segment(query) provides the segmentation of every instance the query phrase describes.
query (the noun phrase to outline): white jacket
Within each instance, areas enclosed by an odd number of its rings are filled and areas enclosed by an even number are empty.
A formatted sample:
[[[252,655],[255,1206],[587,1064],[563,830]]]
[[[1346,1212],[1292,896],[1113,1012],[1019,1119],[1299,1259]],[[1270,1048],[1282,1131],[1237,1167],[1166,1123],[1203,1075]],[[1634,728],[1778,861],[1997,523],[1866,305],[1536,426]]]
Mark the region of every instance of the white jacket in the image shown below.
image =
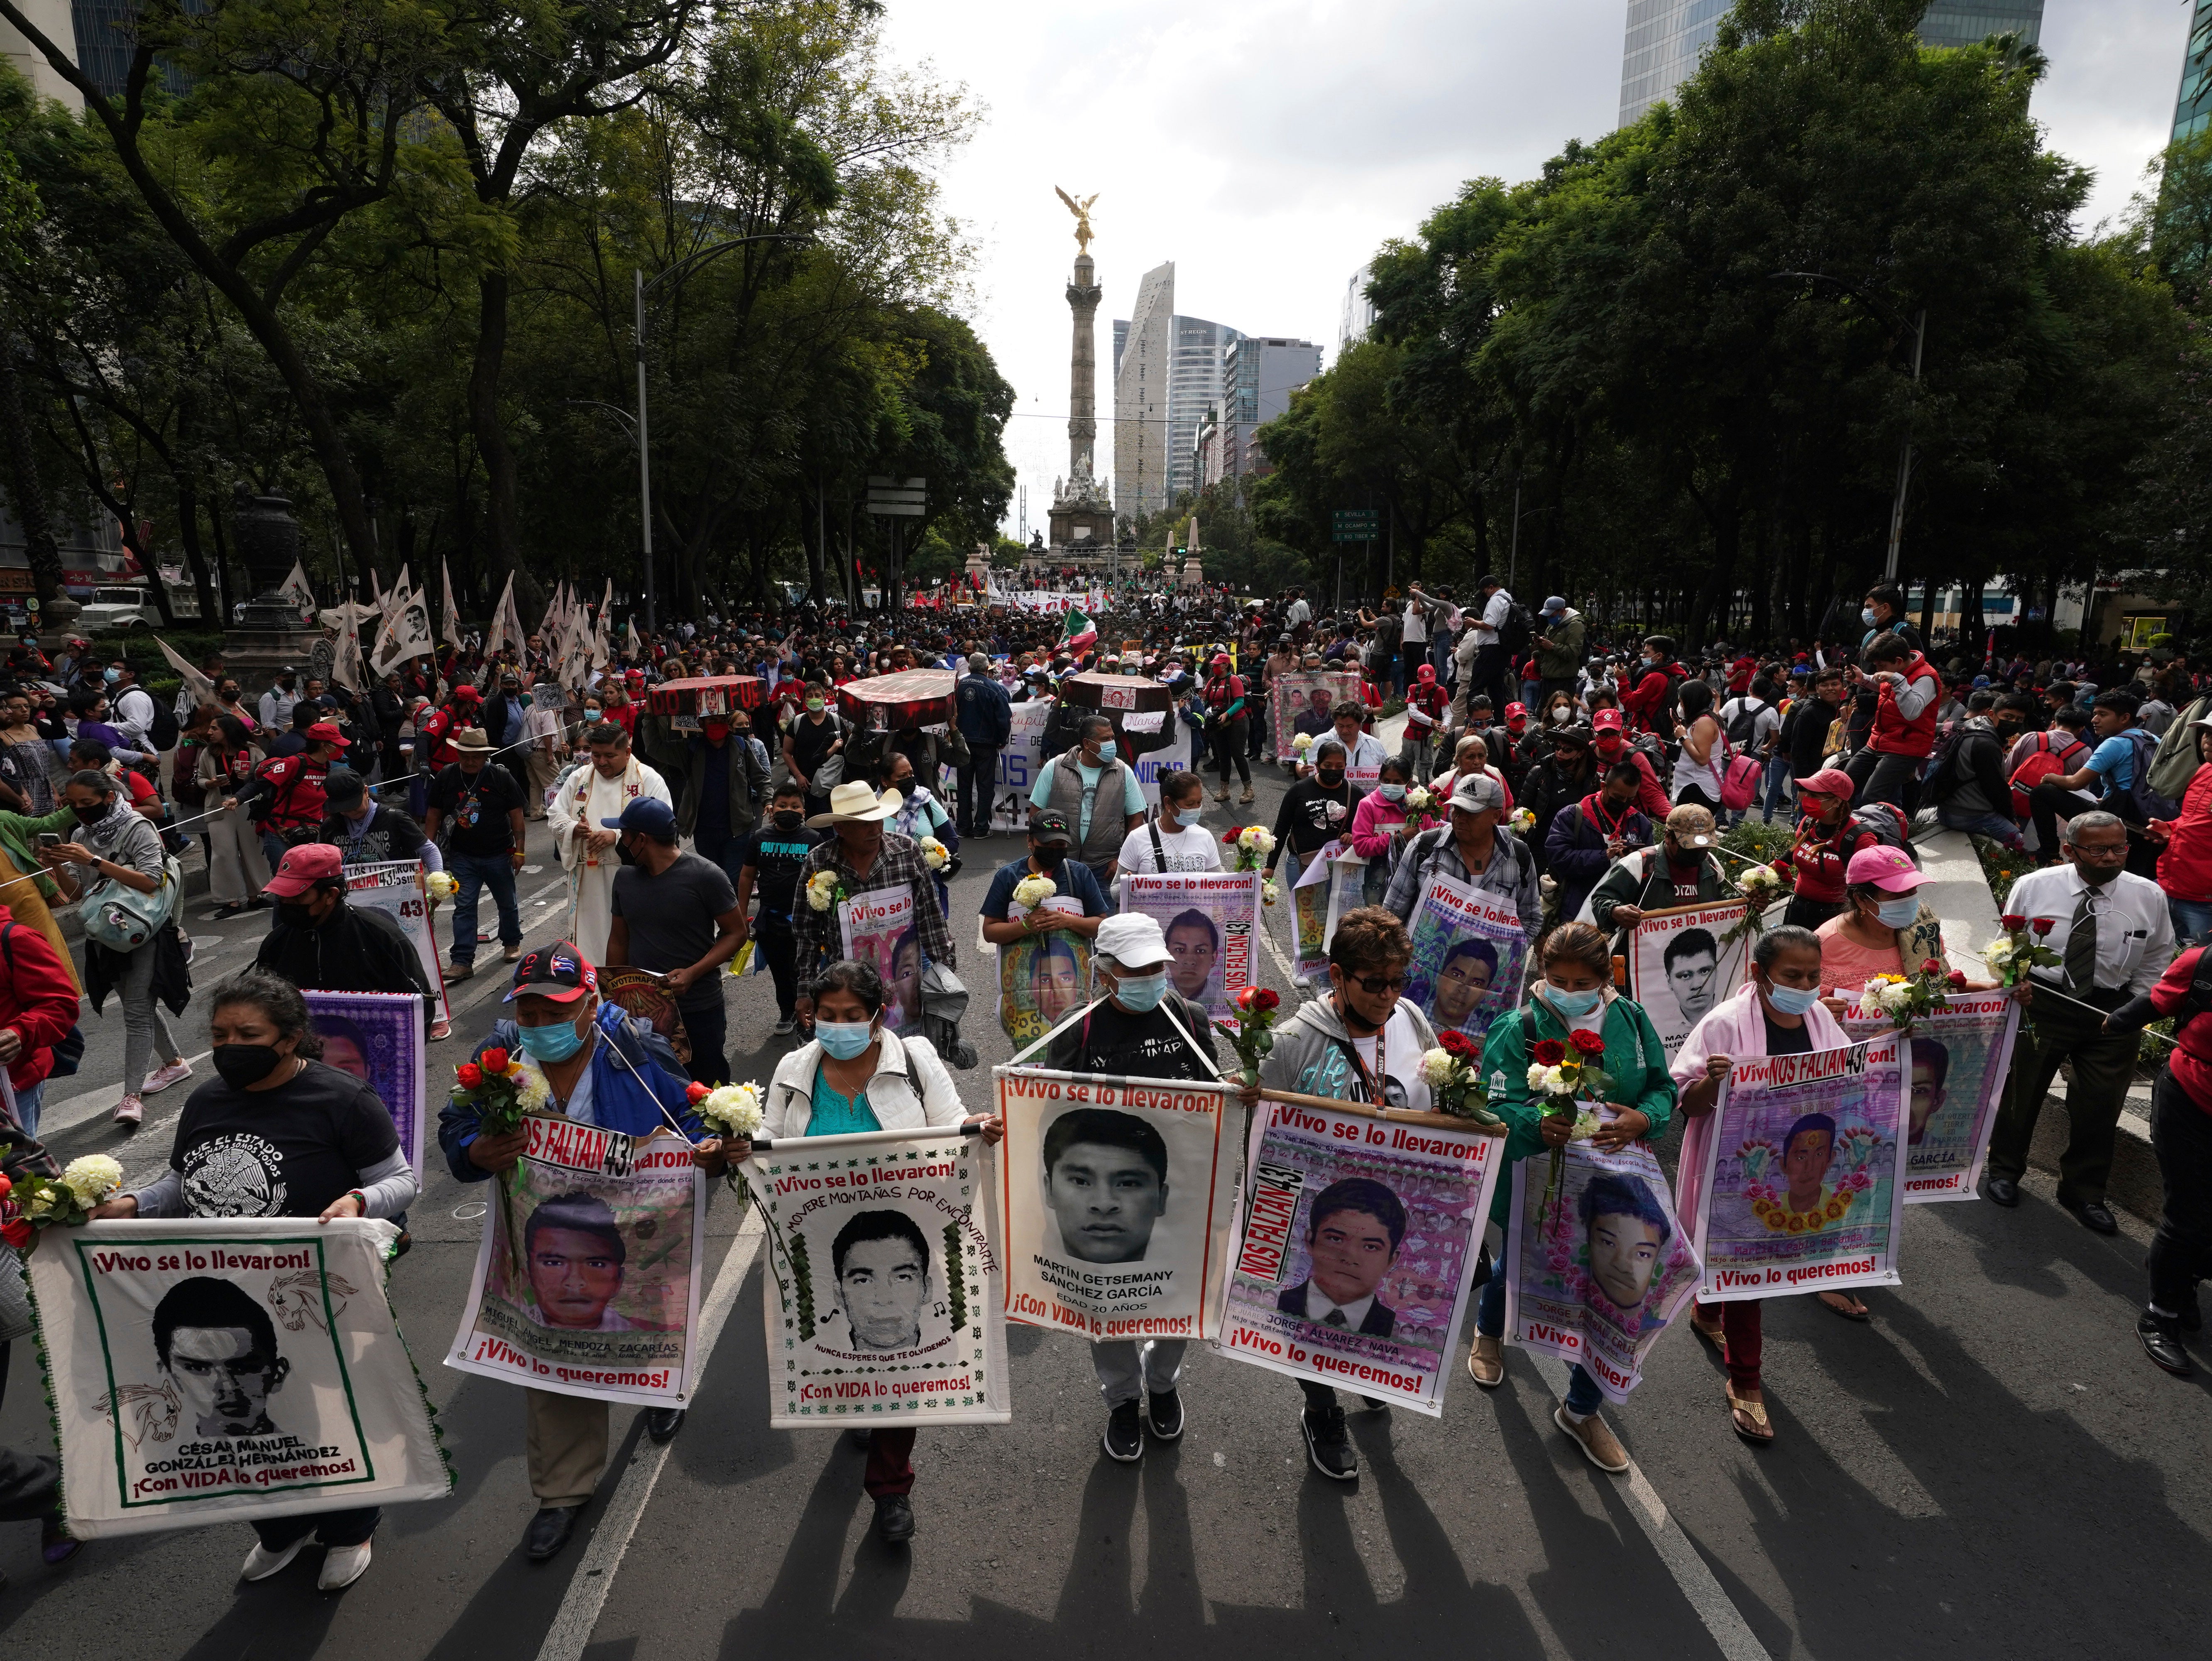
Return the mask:
[[[868,1104],[883,1129],[957,1127],[967,1116],[949,1072],[927,1039],[884,1033],[879,1051],[877,1071],[865,1086]],[[811,1041],[787,1056],[777,1068],[766,1093],[761,1135],[773,1140],[805,1136],[811,1115],[811,1093],[823,1052],[818,1041]]]

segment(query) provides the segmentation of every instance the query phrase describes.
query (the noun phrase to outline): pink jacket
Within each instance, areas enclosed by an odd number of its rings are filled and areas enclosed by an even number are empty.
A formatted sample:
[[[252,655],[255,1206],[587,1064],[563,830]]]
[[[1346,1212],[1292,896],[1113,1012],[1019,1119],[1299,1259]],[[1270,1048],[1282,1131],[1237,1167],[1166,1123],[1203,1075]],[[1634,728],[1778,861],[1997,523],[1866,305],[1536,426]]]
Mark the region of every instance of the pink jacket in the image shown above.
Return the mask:
[[[1360,799],[1354,812],[1351,838],[1352,850],[1365,859],[1389,858],[1393,848],[1393,839],[1387,834],[1391,827],[1404,824],[1407,817],[1403,803],[1389,801],[1378,789],[1371,790]]]
[[[1765,1027],[1755,984],[1749,984],[1704,1017],[1686,1038],[1670,1071],[1679,1087],[1686,1089],[1704,1074],[1709,1057],[1718,1054],[1738,1059],[1767,1055]],[[1684,1113],[1685,1130],[1677,1172],[1678,1215],[1693,1230],[1720,1114],[1716,1111],[1695,1116]],[[1810,1029],[1811,1049],[1815,1052],[1844,1047],[1851,1042],[1834,1016],[1822,1004],[1815,1003],[1804,1018]]]

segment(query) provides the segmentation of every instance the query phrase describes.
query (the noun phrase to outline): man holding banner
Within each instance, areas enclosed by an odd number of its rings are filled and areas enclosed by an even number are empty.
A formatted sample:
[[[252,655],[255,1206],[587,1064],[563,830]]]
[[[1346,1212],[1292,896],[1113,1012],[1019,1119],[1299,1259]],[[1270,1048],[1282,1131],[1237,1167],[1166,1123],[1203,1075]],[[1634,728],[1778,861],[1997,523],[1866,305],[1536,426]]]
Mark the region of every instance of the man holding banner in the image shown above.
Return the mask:
[[[1541,906],[1533,855],[1499,824],[1506,806],[1502,782],[1492,776],[1474,773],[1460,777],[1449,800],[1449,824],[1423,832],[1408,843],[1393,873],[1384,905],[1410,926],[1431,879],[1439,877],[1502,897],[1513,907],[1531,940],[1540,928]]]

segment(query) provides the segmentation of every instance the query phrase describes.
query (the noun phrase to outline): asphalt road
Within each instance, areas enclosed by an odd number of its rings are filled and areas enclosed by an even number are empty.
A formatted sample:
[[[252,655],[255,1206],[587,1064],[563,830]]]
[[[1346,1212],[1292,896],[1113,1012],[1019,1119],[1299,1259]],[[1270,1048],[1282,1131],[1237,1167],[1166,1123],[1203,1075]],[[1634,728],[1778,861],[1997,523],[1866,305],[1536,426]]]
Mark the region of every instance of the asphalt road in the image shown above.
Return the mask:
[[[936,1430],[917,1448],[919,1534],[906,1549],[875,1542],[857,1452],[830,1433],[767,1430],[759,1262],[726,1195],[715,1202],[709,1285],[735,1243],[728,1321],[687,1427],[664,1456],[616,1409],[617,1455],[579,1538],[550,1565],[526,1564],[518,1542],[530,1513],[518,1392],[436,1364],[460,1311],[481,1212],[434,1160],[392,1293],[440,1414],[459,1485],[449,1501],[389,1511],[368,1577],[342,1597],[318,1595],[313,1551],[269,1583],[234,1581],[252,1536],[237,1524],[94,1543],[58,1572],[41,1567],[31,1524],[0,1526],[0,1631],[42,1658],[374,1657],[378,1661],[685,1661],[689,1658],[1123,1657],[1159,1639],[1203,1642],[1213,1656],[1361,1655],[1439,1646],[1492,1657],[2188,1654],[2212,1615],[2212,1395],[2153,1370],[2131,1336],[2146,1232],[2100,1240],[2058,1211],[2039,1175],[2016,1213],[1976,1202],[1908,1210],[1900,1290],[1868,1293],[1872,1326],[1846,1324],[1806,1296],[1769,1304],[1765,1368],[1778,1443],[1753,1451],[1731,1434],[1711,1355],[1687,1333],[1666,1335],[1633,1401],[1607,1414],[1638,1463],[1630,1478],[1596,1472],[1550,1423],[1563,1372],[1512,1350],[1506,1385],[1487,1395],[1455,1372],[1441,1417],[1354,1413],[1359,1482],[1327,1483],[1305,1467],[1291,1381],[1197,1350],[1187,1372],[1188,1435],[1125,1468],[1099,1452],[1103,1410],[1082,1346],[1029,1328],[1011,1330],[1015,1421],[1005,1427]],[[89,1065],[47,1108],[58,1153],[118,1150],[134,1174],[160,1167],[184,1088],[156,1098],[135,1138],[109,1126],[120,1034],[92,1024]],[[765,1080],[783,1049],[764,977],[730,985],[738,1074]],[[969,918],[1012,840],[971,843],[952,904],[962,969],[977,984]],[[15,1345],[0,1440],[48,1445],[34,1356]],[[194,903],[201,984],[249,956],[260,917],[214,926]],[[441,1071],[486,1024],[504,983],[489,976],[459,989],[454,1040],[431,1051]],[[968,1026],[984,1066],[958,1079],[975,1107],[1010,1048],[979,1002]],[[561,926],[551,864],[522,883],[532,942]],[[206,1048],[198,1009],[183,1022],[187,1054]],[[1263,782],[1261,811],[1271,819],[1281,786]],[[1209,824],[1255,815],[1208,805]]]

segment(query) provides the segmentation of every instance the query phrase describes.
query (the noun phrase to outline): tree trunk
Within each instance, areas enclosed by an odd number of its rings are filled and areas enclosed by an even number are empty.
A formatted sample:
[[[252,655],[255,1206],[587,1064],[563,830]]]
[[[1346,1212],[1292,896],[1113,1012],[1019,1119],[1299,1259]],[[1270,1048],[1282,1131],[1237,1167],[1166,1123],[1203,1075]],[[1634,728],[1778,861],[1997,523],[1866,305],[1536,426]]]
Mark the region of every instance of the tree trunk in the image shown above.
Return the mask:
[[[179,538],[192,581],[203,627],[222,627],[228,614],[218,609],[217,595],[210,581],[199,533],[198,498],[195,488],[182,474],[175,476]]]
[[[487,271],[479,278],[479,328],[467,392],[471,432],[484,467],[487,488],[485,527],[489,586],[501,587],[506,572],[515,571],[519,604],[531,610],[542,609],[543,590],[524,565],[520,547],[516,462],[500,415],[499,397],[508,326],[509,279],[503,271]]]
[[[0,447],[4,447],[15,516],[22,531],[35,593],[42,608],[49,608],[64,597],[62,569],[42,483],[37,472],[35,455],[24,412],[14,335],[0,333]]]

